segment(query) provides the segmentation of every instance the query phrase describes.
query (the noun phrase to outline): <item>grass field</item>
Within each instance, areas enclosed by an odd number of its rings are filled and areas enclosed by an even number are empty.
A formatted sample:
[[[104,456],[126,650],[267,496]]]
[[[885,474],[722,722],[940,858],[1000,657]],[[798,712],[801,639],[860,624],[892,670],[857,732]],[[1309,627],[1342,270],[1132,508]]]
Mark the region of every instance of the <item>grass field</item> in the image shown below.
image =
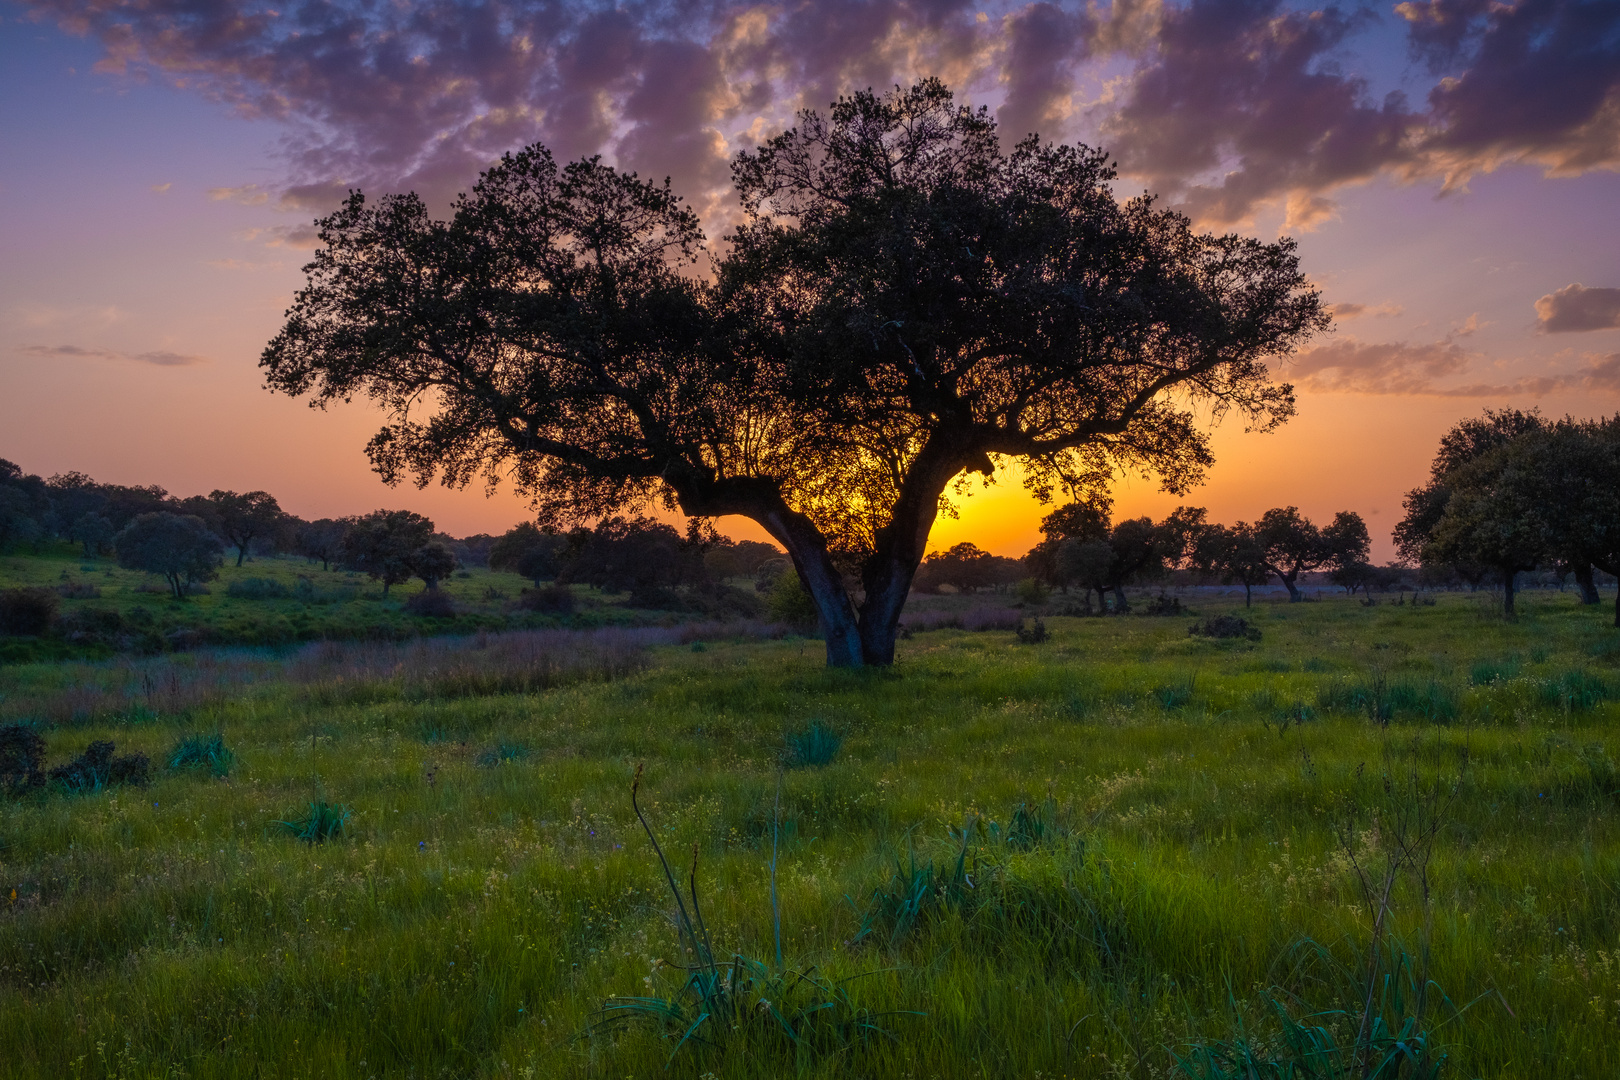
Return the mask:
[[[154,759],[152,783],[77,794],[45,789],[0,803],[0,1076],[17,1077],[1045,1077],[1159,1077],[1246,1032],[1257,1056],[1279,1053],[1282,1012],[1355,1042],[1369,969],[1381,977],[1370,1011],[1396,1026],[1417,1009],[1402,963],[1429,976],[1418,1035],[1445,1052],[1444,1076],[1605,1078],[1620,1075],[1620,644],[1607,611],[1556,594],[1527,596],[1518,621],[1503,622],[1485,596],[1443,595],[1435,606],[1257,605],[1260,642],[1193,639],[1186,618],[1051,619],[1045,644],[1020,644],[1010,632],[917,632],[891,672],[826,671],[820,642],[611,630],[406,644],[311,645],[296,653],[214,653],[0,668],[0,719],[38,722],[55,765],[102,738]],[[649,1017],[697,1014],[676,965],[703,961],[757,961],[708,985],[734,1011],[682,1047]],[[234,756],[226,768],[168,768],[181,737],[217,733]],[[645,764],[639,799],[686,895],[677,903],[629,800],[636,765]],[[316,802],[350,816],[327,843],[301,843],[291,832]],[[705,936],[680,937],[692,856]],[[638,1012],[599,1012],[626,995],[651,999]],[[783,968],[772,923],[773,849]]]
[[[627,597],[575,584],[576,611],[564,617],[524,609],[517,602],[530,583],[516,574],[475,567],[458,572],[439,585],[454,607],[455,615],[429,618],[413,614],[404,605],[424,588],[418,580],[393,587],[385,598],[381,585],[358,573],[322,567],[292,555],[261,555],[238,567],[228,558],[216,578],[179,603],[171,600],[163,578],[121,568],[109,557],[86,559],[74,544],[44,544],[41,553],[0,555],[0,587],[47,587],[59,592],[59,631],[44,639],[0,637],[0,663],[79,658],[96,659],[129,652],[152,654],[207,645],[268,646],[318,640],[402,640],[425,634],[467,633],[562,626],[587,627],[673,622],[682,614],[631,609]],[[719,602],[713,614],[735,616],[753,613]],[[747,607],[749,583],[740,602]],[[724,595],[736,603],[736,590]]]

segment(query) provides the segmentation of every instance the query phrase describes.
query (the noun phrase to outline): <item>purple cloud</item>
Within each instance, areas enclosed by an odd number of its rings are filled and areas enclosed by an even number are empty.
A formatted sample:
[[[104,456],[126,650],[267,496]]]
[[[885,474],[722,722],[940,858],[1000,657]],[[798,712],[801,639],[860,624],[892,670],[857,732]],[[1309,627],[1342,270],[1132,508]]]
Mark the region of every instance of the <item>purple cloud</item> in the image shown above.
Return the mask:
[[[1620,288],[1586,288],[1578,282],[1538,298],[1534,305],[1538,318],[1537,329],[1544,333],[1576,332],[1620,328]]]
[[[51,346],[34,344],[18,346],[17,351],[27,355],[54,358],[126,360],[165,367],[188,366],[209,363],[208,359],[200,356],[180,354],[169,351],[153,351],[131,354],[100,348],[88,348],[72,345],[61,345]]]
[[[503,151],[541,139],[562,159],[600,152],[648,176],[668,176],[701,209],[723,218],[728,161],[734,150],[789,124],[800,106],[824,107],[836,94],[938,74],[970,98],[993,105],[1010,141],[1033,129],[1055,138],[1091,137],[1113,150],[1128,171],[1211,225],[1244,221],[1263,205],[1284,204],[1291,227],[1305,227],[1334,214],[1333,189],[1390,174],[1409,180],[1442,177],[1449,191],[1480,171],[1521,160],[1563,175],[1620,166],[1620,5],[1608,0],[1407,0],[1394,14],[1429,89],[1414,94],[1380,93],[1356,66],[1355,49],[1380,17],[1369,9],[1303,8],[1277,0],[1115,0],[1107,6],[1068,0],[1002,1],[982,8],[959,0],[794,0],[762,5],[729,0],[654,0],[626,5],[556,0],[373,4],[344,0],[272,8],[257,0],[21,0],[37,17],[104,43],[103,71],[147,73],[192,87],[242,112],[287,124],[291,175],[276,204],[304,212],[327,210],[348,187],[418,190],[437,202],[453,194]],[[1088,105],[1075,89],[1087,71],[1109,81],[1101,99]]]

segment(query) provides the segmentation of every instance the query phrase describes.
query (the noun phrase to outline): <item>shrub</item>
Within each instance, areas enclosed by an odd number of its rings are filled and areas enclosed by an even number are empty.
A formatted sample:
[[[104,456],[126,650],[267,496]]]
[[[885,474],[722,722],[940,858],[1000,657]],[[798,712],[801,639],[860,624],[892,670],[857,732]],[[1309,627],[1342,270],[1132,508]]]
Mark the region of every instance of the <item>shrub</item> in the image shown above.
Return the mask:
[[[224,745],[222,733],[216,733],[210,736],[195,734],[185,736],[165,755],[169,769],[206,769],[218,777],[227,775],[234,762],[234,753]]]
[[[82,582],[67,582],[56,587],[57,594],[65,599],[98,599],[102,597],[101,589],[92,583]]]
[[[43,770],[45,755],[45,741],[38,731],[26,724],[14,723],[0,728],[0,785],[9,794],[17,794],[25,790],[42,786],[45,781]]]
[[[25,635],[38,636],[46,633],[56,615],[58,600],[56,594],[46,588],[13,588],[0,590],[0,635]]]
[[[808,635],[814,633],[819,624],[819,615],[812,599],[795,570],[790,567],[779,574],[770,587],[767,603],[768,614],[772,619],[787,624],[799,633]]]
[[[347,805],[328,803],[322,799],[310,802],[307,814],[289,821],[276,822],[299,840],[312,845],[325,842],[342,836],[352,815]]]
[[[817,721],[813,721],[808,728],[801,732],[788,734],[783,761],[787,768],[825,767],[835,758],[842,745],[843,737]]]
[[[1020,602],[1030,605],[1039,605],[1045,603],[1051,590],[1037,578],[1029,577],[1019,581],[1015,587],[1014,594]]]
[[[1188,635],[1222,639],[1245,639],[1258,642],[1262,636],[1261,630],[1240,616],[1232,615],[1221,615],[1206,619],[1189,627]]]
[[[1024,626],[1022,619],[1016,632],[1018,641],[1025,644],[1037,644],[1046,642],[1050,636],[1043,620],[1036,616],[1028,627]]]
[[[1149,616],[1180,616],[1188,612],[1179,598],[1162,593],[1149,600],[1147,604],[1142,610],[1142,614]]]
[[[576,608],[576,598],[574,592],[566,585],[555,583],[534,589],[524,589],[516,601],[518,608],[546,614],[565,615],[573,613]],[[488,592],[498,594],[498,590],[492,588]]]
[[[1520,668],[1518,661],[1512,658],[1499,662],[1482,662],[1474,664],[1470,671],[1470,681],[1472,685],[1479,686],[1512,680],[1518,676]]]
[[[96,791],[113,784],[128,784],[143,786],[149,781],[150,763],[146,755],[139,752],[128,755],[114,756],[115,745],[112,741],[99,740],[91,743],[79,757],[50,771],[49,779],[52,784],[66,791],[79,793]]]
[[[249,578],[232,582],[227,589],[227,595],[236,599],[259,600],[286,599],[291,595],[291,591],[283,584],[274,580],[262,578]]]
[[[448,594],[433,587],[411,596],[403,606],[405,611],[416,616],[438,618],[447,618],[455,616],[456,610],[454,603]]]

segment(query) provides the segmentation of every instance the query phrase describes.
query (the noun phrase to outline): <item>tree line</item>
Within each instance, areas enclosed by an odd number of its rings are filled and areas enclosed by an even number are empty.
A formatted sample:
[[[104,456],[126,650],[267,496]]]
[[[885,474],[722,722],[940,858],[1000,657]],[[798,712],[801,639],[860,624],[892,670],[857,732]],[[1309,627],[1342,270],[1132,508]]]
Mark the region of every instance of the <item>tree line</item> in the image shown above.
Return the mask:
[[[432,519],[407,510],[381,510],[345,518],[306,520],[282,510],[274,496],[263,491],[241,493],[225,490],[184,498],[173,496],[160,486],[129,486],[101,483],[80,472],[68,472],[45,479],[25,473],[13,463],[0,458],[0,546],[35,546],[50,540],[80,544],[86,558],[112,552],[123,567],[162,575],[176,598],[183,598],[190,586],[214,579],[228,549],[234,549],[238,567],[252,552],[297,554],[323,564],[366,573],[387,590],[416,576],[431,590],[460,566],[485,563],[495,537],[479,535],[458,540],[436,531]]]

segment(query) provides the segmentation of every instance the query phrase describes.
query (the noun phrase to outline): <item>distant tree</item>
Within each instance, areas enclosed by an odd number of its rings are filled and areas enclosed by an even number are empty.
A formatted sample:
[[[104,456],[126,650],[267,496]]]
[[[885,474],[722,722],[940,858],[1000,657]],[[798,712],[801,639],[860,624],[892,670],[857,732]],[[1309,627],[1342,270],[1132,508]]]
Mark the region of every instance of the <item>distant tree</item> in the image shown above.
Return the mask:
[[[108,499],[92,478],[81,472],[71,471],[53,475],[46,482],[52,504],[56,509],[59,519],[70,528],[88,514],[104,515]],[[76,535],[69,535],[68,539],[83,543],[82,539]]]
[[[328,518],[324,518],[301,523],[295,530],[293,541],[293,551],[309,560],[322,562],[323,570],[329,570],[331,562],[342,557],[344,541],[348,526],[344,521]]]
[[[71,526],[70,539],[81,544],[86,558],[98,556],[111,544],[116,533],[110,520],[104,515],[93,512],[87,512],[80,515]]]
[[[45,535],[44,527],[35,515],[37,508],[34,502],[22,488],[0,485],[0,550],[15,544],[35,544]]]
[[[1240,522],[1231,527],[1212,525],[1202,530],[1196,540],[1196,545],[1188,562],[1196,571],[1215,577],[1228,584],[1242,584],[1245,589],[1245,606],[1252,606],[1252,589],[1267,582],[1275,574],[1265,542],[1256,525]]]
[[[1110,587],[1114,562],[1114,551],[1106,539],[1088,539],[1071,538],[1058,541],[1055,553],[1056,567],[1062,578],[1084,590],[1088,612],[1091,592],[1097,594],[1100,609],[1106,611],[1106,591]]]
[[[242,565],[249,546],[255,538],[268,536],[274,533],[283,516],[276,499],[265,491],[239,493],[223,490],[214,490],[206,497],[213,509],[220,533],[238,552],[237,567]]]
[[[1541,531],[1546,544],[1546,559],[1574,571],[1581,587],[1583,603],[1599,602],[1593,567],[1612,573],[1620,563],[1620,416],[1606,420],[1583,422],[1566,419],[1519,436],[1499,452],[1511,460],[1510,468],[1525,501],[1533,500],[1530,514]],[[1620,592],[1616,595],[1616,626],[1620,628]]]
[[[414,574],[423,580],[427,590],[435,590],[441,580],[446,578],[456,570],[458,564],[452,551],[444,543],[434,540],[418,549],[411,557],[411,567]]]
[[[494,542],[490,549],[488,559],[491,569],[514,572],[531,580],[537,589],[542,582],[557,579],[564,569],[572,550],[569,537],[541,529],[533,523],[522,522]]]
[[[917,575],[924,583],[924,591],[935,591],[941,586],[949,586],[962,593],[971,593],[994,584],[993,556],[970,542],[961,542],[946,550],[930,553],[923,560]]]
[[[1253,526],[1254,536],[1264,552],[1265,561],[1271,571],[1286,587],[1291,602],[1300,602],[1304,597],[1297,585],[1299,574],[1318,569],[1328,564],[1332,557],[1324,542],[1321,531],[1300,513],[1296,506],[1268,510]]]
[[[159,574],[167,580],[175,599],[184,599],[186,585],[216,578],[224,547],[223,542],[211,532],[200,518],[159,511],[138,515],[114,539],[119,565],[125,568]]]
[[[459,538],[440,537],[456,556],[458,563],[465,567],[477,566],[481,567],[488,566],[490,554],[498,538],[486,533],[479,533]]]
[[[1481,456],[1505,445],[1523,434],[1544,429],[1549,424],[1537,411],[1503,410],[1486,410],[1482,417],[1462,420],[1443,436],[1431,465],[1429,483],[1407,493],[1403,500],[1406,514],[1392,532],[1398,556],[1411,564],[1421,564],[1427,549],[1432,559],[1438,549],[1428,548],[1452,494],[1447,475]],[[1456,574],[1474,588],[1492,571],[1483,564],[1463,562],[1452,567]]]
[[[433,522],[425,516],[408,511],[377,510],[371,513],[347,520],[343,543],[343,560],[346,565],[382,582],[385,598],[392,585],[403,583],[416,574],[412,559],[430,541],[434,532]]]
[[[96,489],[107,499],[102,511],[113,523],[115,528],[121,530],[138,516],[145,513],[174,512],[179,509],[179,505],[162,486],[152,485],[144,487],[102,484]]]
[[[1078,500],[1058,508],[1043,518],[1040,527],[1043,538],[1025,557],[1026,564],[1033,575],[1045,584],[1066,591],[1071,585],[1082,584],[1070,573],[1076,564],[1072,552],[1073,545],[1095,541],[1106,542],[1111,530],[1111,501],[1100,493],[1087,500]],[[1066,545],[1072,550],[1069,556],[1061,555]]]
[[[1444,474],[1449,493],[1444,510],[1421,553],[1424,561],[1463,565],[1470,563],[1489,568],[1503,590],[1505,615],[1514,615],[1516,574],[1532,570],[1551,554],[1552,542],[1546,511],[1546,476],[1538,446],[1527,439],[1514,439],[1478,456]]]
[[[588,584],[612,592],[629,591],[634,603],[650,602],[661,605],[660,593],[675,586],[701,583],[704,579],[703,556],[704,538],[696,533],[684,537],[666,523],[640,516],[633,518],[609,517],[592,529],[577,529],[568,536],[571,551],[558,580]]]
[[[782,558],[783,552],[772,544],[751,540],[734,541],[722,537],[718,542],[710,546],[704,555],[705,567],[712,578],[719,580],[730,578],[751,578],[756,576],[762,566],[769,561]]]
[[[562,525],[636,510],[658,500],[694,518],[747,515],[786,550],[819,612],[830,665],[892,664],[900,615],[945,492],[965,473],[992,474],[1000,458],[1019,461],[1038,492],[1100,490],[1120,467],[1156,472],[1170,490],[1186,490],[1213,461],[1194,410],[1242,414],[1264,429],[1293,414],[1292,388],[1273,382],[1268,360],[1287,355],[1330,324],[1290,242],[1197,234],[1188,219],[1143,197],[1119,202],[1106,153],[1027,139],[1003,150],[990,113],[961,105],[934,79],[888,94],[856,93],[736,158],[732,171],[741,215],[711,286],[679,271],[702,254],[697,216],[667,189],[617,173],[594,159],[559,168],[542,146],[504,157],[455,203],[451,221],[435,220],[415,195],[368,202],[358,191],[320,226],[320,244],[284,326],[260,360],[272,389],[327,401],[369,396],[389,418],[367,449],[384,478],[460,483],[509,471],[548,522]]]

